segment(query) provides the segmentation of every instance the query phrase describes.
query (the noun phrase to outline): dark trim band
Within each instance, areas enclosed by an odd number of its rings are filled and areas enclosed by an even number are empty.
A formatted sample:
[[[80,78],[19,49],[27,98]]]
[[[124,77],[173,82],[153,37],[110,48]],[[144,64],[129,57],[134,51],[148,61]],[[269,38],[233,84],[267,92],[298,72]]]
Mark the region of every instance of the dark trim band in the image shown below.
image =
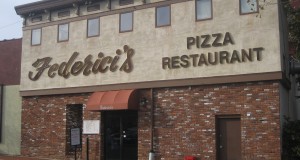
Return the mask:
[[[100,91],[116,90],[129,89],[134,89],[157,88],[167,87],[188,86],[198,85],[221,84],[227,83],[250,82],[256,81],[279,80],[283,79],[282,72],[278,71],[278,72],[259,73],[249,74],[238,75],[220,76],[211,77],[203,78],[198,78],[171,80],[155,81],[143,82],[129,83],[113,84],[109,85],[87,86],[80,87],[64,88],[58,88],[38,90],[32,90],[20,91],[21,96],[29,96],[46,95],[63,94],[82,93]]]

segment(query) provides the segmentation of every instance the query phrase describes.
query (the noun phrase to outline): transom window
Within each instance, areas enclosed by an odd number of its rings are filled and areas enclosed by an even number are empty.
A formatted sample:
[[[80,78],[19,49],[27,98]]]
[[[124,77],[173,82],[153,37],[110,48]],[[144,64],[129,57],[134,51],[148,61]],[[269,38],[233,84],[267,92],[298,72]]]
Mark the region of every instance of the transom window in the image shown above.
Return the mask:
[[[245,14],[254,13],[258,12],[258,7],[257,0],[239,0],[240,2],[240,14]]]
[[[160,7],[157,7],[156,10],[156,27],[168,26],[171,25],[171,11],[170,6],[164,6]]]
[[[90,19],[88,20],[87,33],[87,37],[91,37],[98,36],[99,34],[100,27],[99,22],[99,18],[94,18],[96,19]]]
[[[122,5],[133,4],[133,0],[119,0],[119,5]]]
[[[133,12],[126,12],[128,13],[124,13],[120,14],[120,32],[125,32],[132,31],[133,29]]]
[[[62,25],[58,25],[58,40],[59,42],[64,41],[68,41],[69,37],[69,24],[60,24]]]
[[[31,32],[31,45],[40,45],[41,43],[41,33],[42,35],[41,31],[42,32],[41,28],[37,29],[33,29]]]
[[[212,19],[212,0],[196,0],[196,20],[203,20]]]

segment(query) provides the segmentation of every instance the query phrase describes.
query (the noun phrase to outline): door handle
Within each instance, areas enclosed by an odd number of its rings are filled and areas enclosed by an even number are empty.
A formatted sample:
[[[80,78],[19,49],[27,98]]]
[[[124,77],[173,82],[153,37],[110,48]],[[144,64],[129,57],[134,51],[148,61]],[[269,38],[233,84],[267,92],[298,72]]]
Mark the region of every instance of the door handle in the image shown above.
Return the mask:
[[[224,147],[221,145],[218,147],[221,149]]]

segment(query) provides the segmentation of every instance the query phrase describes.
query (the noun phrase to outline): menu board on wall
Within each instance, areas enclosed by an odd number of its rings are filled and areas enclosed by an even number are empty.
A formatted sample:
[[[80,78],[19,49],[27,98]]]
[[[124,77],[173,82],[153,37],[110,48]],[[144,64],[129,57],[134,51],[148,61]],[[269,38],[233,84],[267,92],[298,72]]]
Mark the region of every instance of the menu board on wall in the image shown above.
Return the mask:
[[[100,120],[84,120],[83,123],[83,134],[99,134],[100,132]]]
[[[71,146],[76,146],[81,144],[81,141],[80,128],[72,128],[71,131]]]

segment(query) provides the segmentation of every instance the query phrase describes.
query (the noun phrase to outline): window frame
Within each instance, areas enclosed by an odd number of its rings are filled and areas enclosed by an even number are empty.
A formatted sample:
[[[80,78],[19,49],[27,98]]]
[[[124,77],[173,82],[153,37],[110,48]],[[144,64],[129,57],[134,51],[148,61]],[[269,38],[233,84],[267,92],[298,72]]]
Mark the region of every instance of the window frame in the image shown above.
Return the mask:
[[[211,1],[211,17],[210,18],[198,19],[197,16],[197,12],[198,12],[197,8],[197,4],[198,0],[195,0],[195,21],[199,21],[212,20],[213,18],[213,0],[209,0]]]
[[[70,28],[69,23],[64,23],[62,24],[58,24],[57,31],[57,42],[64,42],[69,41],[69,32]],[[62,25],[67,25],[68,26],[68,30],[67,34],[68,32],[67,39],[61,40],[59,39],[60,27],[60,26],[64,26]]]
[[[35,28],[37,29],[32,29],[31,32],[31,46],[37,46],[41,45],[42,37],[42,28]],[[39,43],[33,44],[33,31],[36,30],[40,30]]]
[[[245,15],[259,13],[259,1],[258,0],[254,0],[256,1],[256,11],[244,13],[242,13],[242,10],[241,3],[242,5],[241,1],[243,0],[239,0],[239,11],[240,15]]]
[[[163,6],[159,6],[155,8],[155,26],[156,28],[163,27],[171,26],[171,20],[172,22],[171,17],[172,17],[171,14],[171,5],[161,5]],[[156,24],[158,23],[158,17],[157,19],[158,14],[158,10],[159,8],[163,8],[164,7],[169,7],[169,14],[170,12],[169,17],[169,24],[161,25]]]
[[[128,11],[130,12],[124,12],[119,14],[119,33],[130,32],[134,31],[133,30],[134,22],[134,12],[132,11]],[[124,14],[128,14],[126,13],[131,13],[132,20],[131,23],[131,30],[126,30],[122,31],[121,28],[121,15]]]
[[[89,38],[96,37],[100,36],[100,17],[96,17],[98,18],[94,18],[87,19],[87,24],[86,37]],[[97,35],[95,35],[89,36],[89,21],[92,20],[96,20],[97,19],[98,21],[98,28],[97,26],[98,30],[98,31]]]

